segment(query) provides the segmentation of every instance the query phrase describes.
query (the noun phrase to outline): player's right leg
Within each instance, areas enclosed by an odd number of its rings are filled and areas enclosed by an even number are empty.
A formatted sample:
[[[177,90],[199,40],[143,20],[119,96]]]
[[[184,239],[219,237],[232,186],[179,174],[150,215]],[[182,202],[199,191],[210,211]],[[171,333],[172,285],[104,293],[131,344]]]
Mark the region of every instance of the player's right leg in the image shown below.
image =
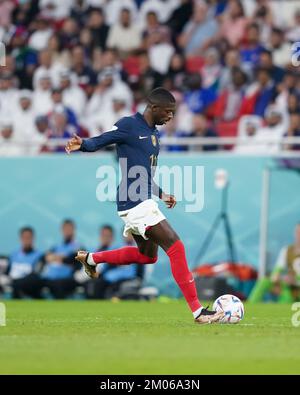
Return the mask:
[[[140,253],[148,257],[153,259],[157,259],[158,248],[158,244],[154,242],[151,240],[146,240],[141,236],[133,234],[134,235],[132,235],[138,247]]]

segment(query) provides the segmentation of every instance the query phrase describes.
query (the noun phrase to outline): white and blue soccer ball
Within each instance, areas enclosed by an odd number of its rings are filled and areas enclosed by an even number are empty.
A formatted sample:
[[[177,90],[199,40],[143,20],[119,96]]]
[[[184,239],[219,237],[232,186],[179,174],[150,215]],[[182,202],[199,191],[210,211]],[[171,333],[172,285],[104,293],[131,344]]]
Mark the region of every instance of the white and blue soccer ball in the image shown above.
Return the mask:
[[[235,296],[230,294],[226,294],[221,296],[216,299],[213,305],[213,310],[219,312],[221,311],[225,313],[224,317],[220,319],[219,323],[227,323],[234,324],[238,322],[243,319],[244,315],[244,308],[243,304],[239,298]]]

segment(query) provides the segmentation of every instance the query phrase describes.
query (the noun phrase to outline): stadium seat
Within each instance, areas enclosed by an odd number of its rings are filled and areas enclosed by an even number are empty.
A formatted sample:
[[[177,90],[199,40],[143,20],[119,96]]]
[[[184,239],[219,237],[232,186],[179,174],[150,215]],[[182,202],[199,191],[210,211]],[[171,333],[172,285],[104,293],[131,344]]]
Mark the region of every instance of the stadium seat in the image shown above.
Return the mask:
[[[233,120],[235,121],[221,121],[217,122],[215,126],[216,128],[217,133],[219,136],[220,137],[235,137],[237,136],[238,126],[238,120]],[[226,145],[224,148],[227,150],[231,150],[233,147],[233,145]]]
[[[204,64],[204,60],[202,57],[196,56],[191,56],[186,59],[185,68],[186,66],[186,71],[189,73],[195,73],[200,72]]]
[[[140,74],[139,57],[137,56],[130,56],[124,60],[123,63],[123,68],[126,73],[131,77],[133,76],[137,76]]]

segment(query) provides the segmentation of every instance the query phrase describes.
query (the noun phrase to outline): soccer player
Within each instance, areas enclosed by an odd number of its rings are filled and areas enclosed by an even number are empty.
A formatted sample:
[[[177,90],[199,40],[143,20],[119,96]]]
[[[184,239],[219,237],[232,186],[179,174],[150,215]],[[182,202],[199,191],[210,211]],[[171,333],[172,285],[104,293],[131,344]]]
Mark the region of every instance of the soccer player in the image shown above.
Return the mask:
[[[176,100],[170,92],[162,88],[156,88],[149,94],[145,111],[119,120],[111,130],[93,138],[83,139],[76,135],[66,143],[66,152],[76,151],[93,152],[111,144],[116,144],[117,152],[122,173],[122,179],[118,189],[117,198],[118,214],[125,223],[124,236],[131,232],[138,247],[124,247],[116,250],[90,253],[83,251],[78,251],[77,260],[81,262],[87,274],[92,278],[97,277],[96,265],[100,263],[111,263],[120,265],[133,263],[146,264],[154,264],[157,260],[157,253],[159,245],[169,257],[173,276],[184,296],[192,312],[195,322],[202,324],[216,322],[224,315],[207,309],[201,305],[198,299],[194,279],[187,265],[184,245],[159,209],[157,202],[152,199],[152,194],[158,196],[170,208],[175,207],[176,201],[175,196],[164,193],[160,187],[155,184],[153,178],[159,152],[158,132],[155,126],[164,124],[173,118],[175,112]]]

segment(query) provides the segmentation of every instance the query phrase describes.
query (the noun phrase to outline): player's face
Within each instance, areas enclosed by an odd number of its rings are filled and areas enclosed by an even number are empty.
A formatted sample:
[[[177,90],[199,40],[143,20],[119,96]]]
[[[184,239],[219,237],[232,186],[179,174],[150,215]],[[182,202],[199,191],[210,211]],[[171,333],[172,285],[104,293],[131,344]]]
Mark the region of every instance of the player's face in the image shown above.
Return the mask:
[[[74,231],[75,233],[74,225],[72,224],[67,223],[63,225],[62,229],[63,237],[67,239],[71,238],[70,239],[74,237]]]
[[[166,123],[171,120],[174,116],[176,107],[175,104],[168,104],[164,105],[153,105],[152,109],[153,117],[154,121],[156,125],[162,125]]]
[[[33,244],[33,234],[29,231],[24,231],[21,236],[21,243],[23,248],[25,249],[32,248]]]
[[[102,229],[101,233],[100,234],[100,242],[102,245],[106,245],[108,246],[112,244],[113,240],[113,235],[110,229]]]

